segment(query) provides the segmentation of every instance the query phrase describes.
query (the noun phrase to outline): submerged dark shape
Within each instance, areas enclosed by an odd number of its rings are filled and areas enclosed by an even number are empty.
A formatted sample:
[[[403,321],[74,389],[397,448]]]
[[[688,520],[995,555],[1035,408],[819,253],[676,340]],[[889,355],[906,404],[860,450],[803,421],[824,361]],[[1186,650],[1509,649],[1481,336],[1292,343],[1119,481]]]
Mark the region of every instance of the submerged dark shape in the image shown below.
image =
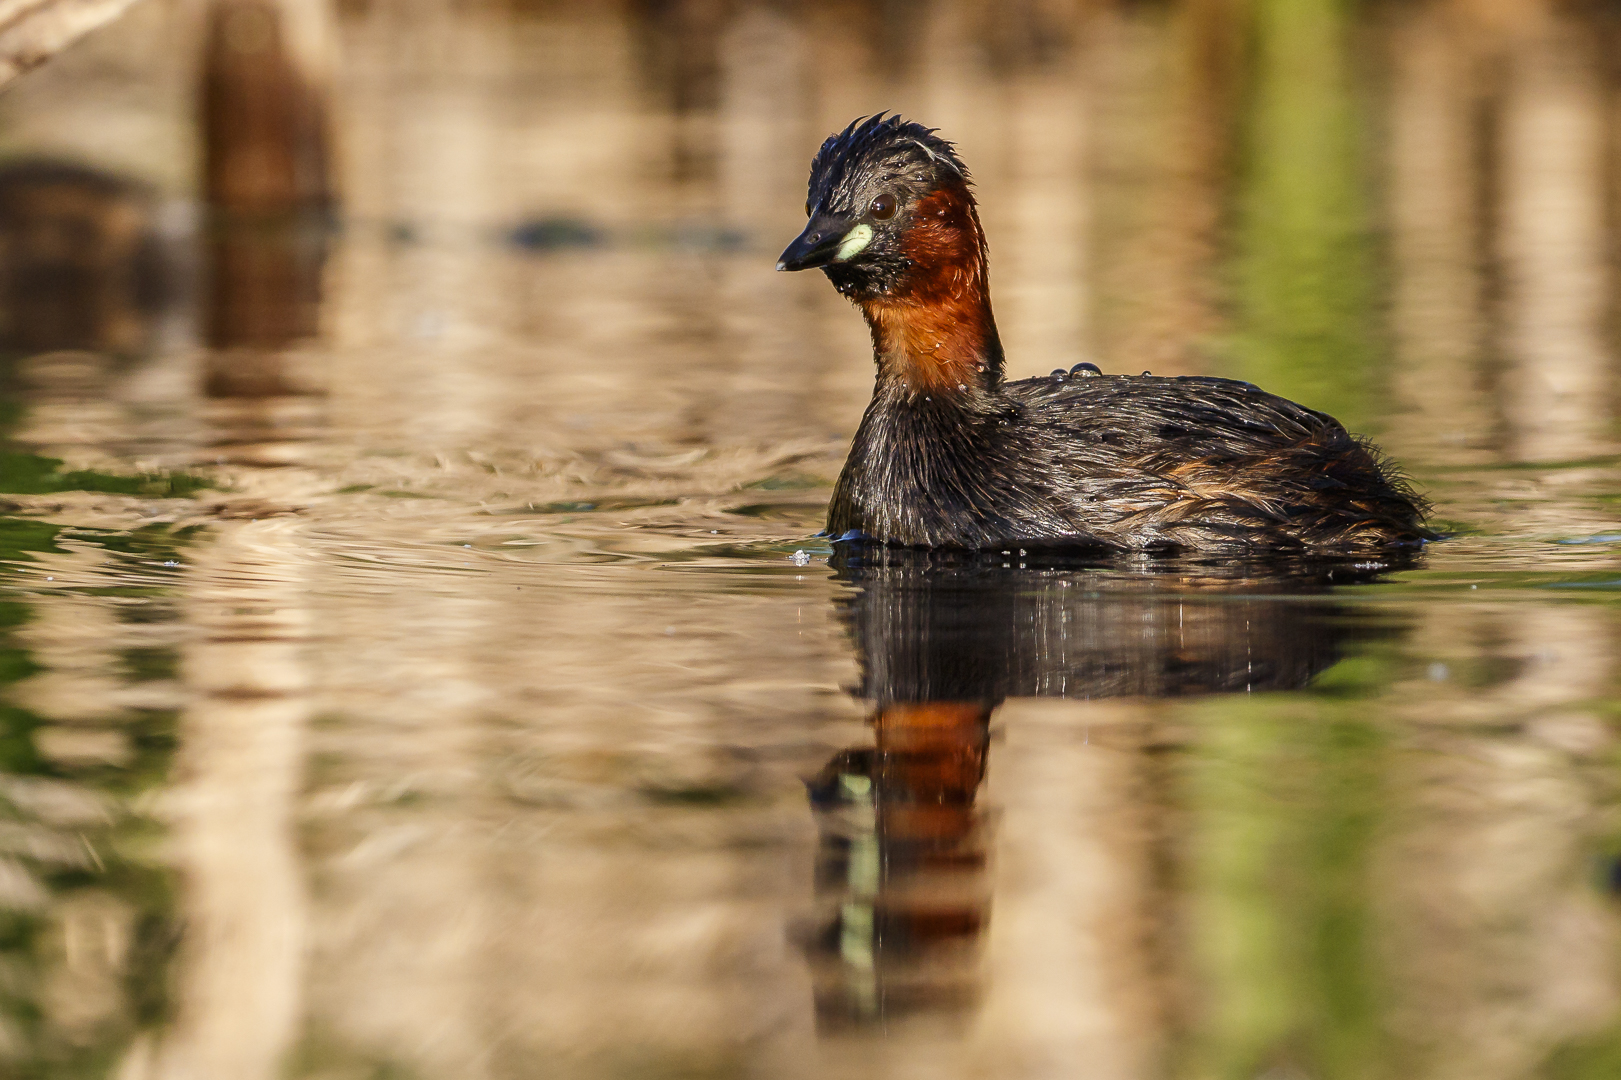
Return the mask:
[[[1422,525],[1427,507],[1377,451],[1327,416],[1240,382],[1210,377],[1096,376],[1084,364],[1066,373],[1008,383],[989,298],[986,245],[965,169],[951,144],[917,124],[878,114],[826,140],[812,165],[805,231],[782,253],[779,270],[819,269],[861,309],[873,333],[877,384],[830,505],[827,532],[907,546],[982,549],[1012,545],[1210,552],[1372,551],[1434,538]]]
[[[1414,553],[1399,548],[1380,559],[1299,556],[1267,559],[1100,557],[1059,554],[979,553],[865,546],[837,553],[831,563],[852,591],[839,601],[839,615],[854,644],[862,677],[851,693],[879,704],[970,700],[993,708],[1009,697],[1059,697],[1078,701],[1130,697],[1160,698],[1301,689],[1346,655],[1347,646],[1389,634],[1391,628],[1382,620],[1359,617],[1332,593],[1345,586],[1376,581],[1417,561]]]

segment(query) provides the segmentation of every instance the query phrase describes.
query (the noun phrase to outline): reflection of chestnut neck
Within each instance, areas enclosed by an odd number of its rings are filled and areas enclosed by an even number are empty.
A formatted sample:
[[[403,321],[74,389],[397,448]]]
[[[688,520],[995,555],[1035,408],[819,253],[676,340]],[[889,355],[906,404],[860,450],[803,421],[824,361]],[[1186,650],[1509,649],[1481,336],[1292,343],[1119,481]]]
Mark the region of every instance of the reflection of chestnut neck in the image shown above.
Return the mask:
[[[905,801],[932,808],[957,810],[971,808],[984,773],[989,709],[979,703],[929,702],[925,703],[893,703],[881,708],[874,719],[884,794],[901,796]]]
[[[818,892],[831,917],[809,951],[815,968],[818,1019],[825,1025],[861,1024],[917,1011],[950,1011],[972,1007],[980,992],[977,946],[988,919],[987,842],[975,799],[985,771],[990,705],[975,702],[887,703],[874,716],[876,748],[846,750],[831,761],[812,790],[822,834]]]
[[[901,247],[911,266],[890,291],[859,301],[871,332],[881,379],[895,380],[914,391],[947,394],[975,389],[993,389],[1001,383],[1003,358],[989,298],[985,243],[972,196],[964,182],[941,188],[918,203]]]

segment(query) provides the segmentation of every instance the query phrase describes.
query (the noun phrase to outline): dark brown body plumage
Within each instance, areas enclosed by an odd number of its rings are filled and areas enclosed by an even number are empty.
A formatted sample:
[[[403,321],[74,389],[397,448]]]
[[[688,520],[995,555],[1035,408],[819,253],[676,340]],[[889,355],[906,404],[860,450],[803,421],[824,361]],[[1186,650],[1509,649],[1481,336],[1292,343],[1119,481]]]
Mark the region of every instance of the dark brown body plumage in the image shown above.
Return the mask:
[[[976,549],[1008,544],[1247,552],[1303,550],[1363,551],[1423,539],[1422,504],[1378,456],[1332,418],[1243,383],[1224,379],[1076,375],[1016,381],[970,397],[914,394],[881,382],[856,437],[830,507],[827,530],[835,537],[854,534],[906,545]]]
[[[1423,526],[1426,507],[1394,470],[1332,418],[1237,381],[1198,377],[1106,376],[1082,371],[1008,383],[989,297],[986,246],[965,171],[952,146],[920,126],[879,115],[828,139],[813,164],[806,231],[784,252],[779,270],[819,268],[862,309],[872,333],[878,379],[829,509],[829,534],[908,546],[983,549],[1010,545],[1247,553],[1302,551],[1364,552],[1433,538]]]

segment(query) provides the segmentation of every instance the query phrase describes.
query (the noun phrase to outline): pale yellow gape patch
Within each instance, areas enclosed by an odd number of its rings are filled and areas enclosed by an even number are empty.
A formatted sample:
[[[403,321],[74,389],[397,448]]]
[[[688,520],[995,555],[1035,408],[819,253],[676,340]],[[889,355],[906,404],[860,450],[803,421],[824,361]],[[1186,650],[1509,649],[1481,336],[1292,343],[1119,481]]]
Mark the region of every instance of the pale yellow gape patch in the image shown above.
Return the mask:
[[[844,263],[866,248],[873,238],[873,229],[868,225],[864,223],[857,225],[847,233],[838,250],[836,257],[837,261]]]

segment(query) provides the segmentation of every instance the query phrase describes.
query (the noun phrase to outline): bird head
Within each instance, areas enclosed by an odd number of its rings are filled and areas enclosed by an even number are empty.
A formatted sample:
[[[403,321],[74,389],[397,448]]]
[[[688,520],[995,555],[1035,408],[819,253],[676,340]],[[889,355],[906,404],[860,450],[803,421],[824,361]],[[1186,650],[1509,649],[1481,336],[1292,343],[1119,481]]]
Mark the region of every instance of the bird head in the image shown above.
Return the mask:
[[[936,252],[942,259],[959,253],[940,250],[940,244],[920,245],[920,225],[937,233],[949,227],[964,228],[973,215],[967,173],[952,144],[921,125],[882,113],[857,121],[825,141],[813,161],[806,204],[807,226],[782,254],[776,269],[786,271],[821,268],[840,291],[856,299],[895,294],[922,258]],[[968,231],[978,239],[977,218]]]

